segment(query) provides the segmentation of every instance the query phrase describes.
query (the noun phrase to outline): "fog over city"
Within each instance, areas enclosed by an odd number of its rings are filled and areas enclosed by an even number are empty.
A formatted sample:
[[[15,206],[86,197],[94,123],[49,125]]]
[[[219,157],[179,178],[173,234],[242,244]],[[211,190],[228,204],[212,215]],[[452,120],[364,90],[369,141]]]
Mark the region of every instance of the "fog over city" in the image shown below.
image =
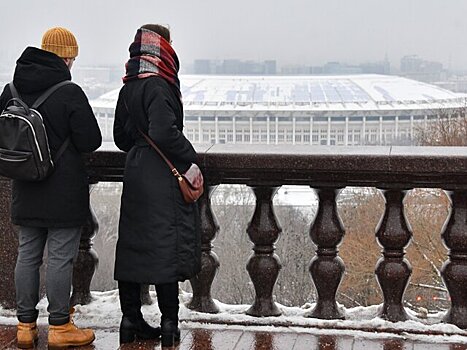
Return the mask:
[[[147,133],[182,173],[184,160],[196,157],[187,144],[192,143],[208,189],[200,200],[202,248],[201,274],[179,285],[181,339],[183,348],[224,349],[226,344],[241,350],[245,339],[261,349],[349,348],[386,349],[467,349],[467,325],[465,321],[466,248],[458,233],[465,228],[465,205],[467,137],[467,0],[91,0],[0,0],[0,93],[4,91],[2,125],[11,125],[0,139],[14,145],[15,151],[0,144],[3,163],[21,164],[33,158],[21,148],[30,117],[21,101],[10,99],[15,85],[26,104],[43,85],[36,78],[25,84],[22,76],[36,76],[30,70],[12,80],[16,61],[27,46],[41,47],[42,34],[52,27],[66,27],[76,36],[80,50],[71,70],[72,80],[84,91],[102,135],[102,146],[84,160],[90,179],[90,206],[98,224],[83,226],[72,291],[77,296],[91,283],[92,300],[79,300],[74,313],[78,325],[98,329],[94,349],[118,347],[121,316],[117,280],[120,261],[128,262],[131,282],[154,282],[153,275],[140,280],[139,273],[163,271],[157,253],[162,245],[178,254],[171,257],[180,279],[190,275],[181,273],[198,253],[171,248],[171,240],[199,248],[198,237],[189,229],[196,211],[182,205],[176,178],[171,184],[163,174],[173,168],[157,162],[137,131]],[[44,119],[36,124],[58,144],[62,129],[55,130],[55,119],[70,133],[62,153],[45,142],[45,155],[52,151],[56,174],[63,170],[72,181],[70,167],[57,162],[77,159],[76,152],[92,150],[91,124],[96,140],[101,140],[85,98],[74,86],[76,93],[51,96],[50,108],[36,107]],[[4,299],[14,306],[15,290],[16,228],[10,221],[10,211],[17,221],[18,196],[21,180],[12,187],[2,174],[0,182],[0,347],[16,344],[16,312],[3,305]],[[125,72],[128,50],[138,28],[149,23],[167,25],[182,67],[179,73],[160,74],[162,64],[172,62],[165,45],[150,45],[152,60],[144,53]],[[65,185],[51,187],[55,192],[26,193],[47,212],[64,197],[62,210],[81,203]],[[153,304],[142,307],[146,321],[159,325],[164,291],[150,291]],[[55,69],[67,80],[68,69],[60,60],[70,52],[58,52],[48,65],[33,65],[47,52],[34,52],[31,60],[33,69]],[[46,334],[48,304],[45,297],[39,304],[39,335]],[[28,147],[46,139],[29,132]],[[86,175],[77,164],[79,189]],[[131,334],[142,325],[129,319]],[[221,312],[209,314],[212,309],[211,295]],[[136,249],[146,261],[138,266]],[[97,269],[93,272],[94,250],[98,256]],[[145,42],[131,52],[141,52]],[[292,345],[283,342],[286,332]]]
[[[441,62],[447,69],[467,69],[467,0],[441,0],[357,0],[353,1],[335,0],[293,0],[276,2],[269,0],[245,0],[227,1],[209,0],[197,1],[189,0],[166,1],[144,0],[133,2],[117,0],[79,1],[43,0],[22,0],[13,2],[2,1],[1,7],[0,36],[1,43],[0,62],[12,65],[25,47],[29,45],[38,46],[44,31],[53,26],[63,26],[74,32],[78,39],[80,52],[76,65],[104,65],[123,64],[126,60],[128,47],[138,26],[147,23],[169,24],[173,33],[174,46],[183,65],[198,59],[225,59],[276,60],[281,64],[309,64],[318,65],[330,61],[341,61],[350,63],[383,60],[386,55],[391,64],[397,66],[404,55],[418,55],[428,60]]]

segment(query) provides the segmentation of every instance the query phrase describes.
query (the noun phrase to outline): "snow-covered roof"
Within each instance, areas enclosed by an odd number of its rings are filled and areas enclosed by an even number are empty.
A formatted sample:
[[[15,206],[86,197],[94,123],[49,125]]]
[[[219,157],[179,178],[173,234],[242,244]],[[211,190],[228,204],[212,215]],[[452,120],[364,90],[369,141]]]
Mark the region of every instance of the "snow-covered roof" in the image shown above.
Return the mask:
[[[292,110],[313,111],[373,111],[453,108],[465,106],[467,101],[467,95],[455,93],[436,86],[413,80],[396,76],[375,75],[303,76],[245,76],[203,75],[185,75],[180,77],[183,100],[185,110],[197,111],[210,110],[220,111],[243,110],[271,111],[276,110],[288,111]],[[118,97],[118,90],[114,90],[91,102],[93,107],[114,108]]]

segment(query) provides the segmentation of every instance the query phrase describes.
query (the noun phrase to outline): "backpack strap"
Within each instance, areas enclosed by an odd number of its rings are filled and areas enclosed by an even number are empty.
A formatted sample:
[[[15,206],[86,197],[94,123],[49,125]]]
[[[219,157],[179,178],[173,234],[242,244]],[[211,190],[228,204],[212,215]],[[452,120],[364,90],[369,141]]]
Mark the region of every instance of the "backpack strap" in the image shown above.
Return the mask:
[[[71,140],[69,136],[63,143],[60,147],[55,155],[54,159],[53,160],[55,164],[62,155],[70,143]]]
[[[33,109],[37,109],[44,101],[58,89],[66,85],[74,84],[74,83],[68,80],[66,80],[61,82],[54,85],[48,89],[41,95],[37,98],[37,99],[33,104],[31,108]],[[21,99],[17,90],[12,80],[8,85],[13,98],[17,98]]]
[[[37,99],[33,104],[31,108],[37,110],[38,107],[49,97],[57,90],[63,86],[68,85],[74,84],[74,83],[68,80],[66,80],[61,82],[54,85],[48,89],[40,96]],[[70,143],[70,137],[68,137],[63,143],[60,147],[55,155],[55,156],[53,160],[56,164],[58,160],[62,155]]]
[[[16,88],[14,85],[13,81],[11,81],[8,85],[13,98],[19,98],[20,100],[20,97]]]
[[[33,104],[31,108],[33,109],[37,109],[44,101],[58,89],[66,85],[74,84],[74,83],[68,80],[66,80],[61,82],[54,85],[48,89],[40,96],[37,99]]]
[[[36,100],[31,108],[36,109],[51,95],[58,89],[62,87],[62,86],[74,84],[74,83],[68,80],[66,80],[61,82],[54,85],[47,90]],[[58,150],[53,160],[55,164],[62,155],[70,143],[71,140],[69,136],[63,143]]]

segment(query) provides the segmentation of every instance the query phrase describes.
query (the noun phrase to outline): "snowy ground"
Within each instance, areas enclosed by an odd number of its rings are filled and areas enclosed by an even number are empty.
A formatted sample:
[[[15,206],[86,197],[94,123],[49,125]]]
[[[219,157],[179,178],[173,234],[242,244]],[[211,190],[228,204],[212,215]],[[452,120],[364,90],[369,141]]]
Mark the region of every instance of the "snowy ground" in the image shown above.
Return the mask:
[[[244,313],[251,306],[247,305],[228,305],[215,301],[221,312],[217,314],[207,314],[194,312],[183,306],[192,298],[190,293],[180,292],[180,319],[182,323],[182,328],[200,328],[200,322],[203,328],[219,328],[219,325],[230,325],[234,328],[245,329],[246,324],[249,331],[294,332],[303,332],[317,334],[344,335],[370,339],[378,339],[391,337],[407,340],[434,343],[460,343],[467,344],[467,331],[460,330],[457,326],[440,323],[444,313],[428,314],[422,319],[408,309],[407,311],[413,319],[409,321],[394,323],[388,322],[376,317],[380,306],[360,307],[349,309],[342,308],[346,319],[329,321],[310,318],[306,317],[313,308],[314,304],[307,304],[301,307],[287,307],[279,305],[283,315],[276,317],[268,317],[258,318],[249,316]],[[93,302],[88,305],[76,305],[74,319],[78,326],[105,328],[118,328],[121,316],[117,290],[105,292],[93,292]],[[157,305],[155,292],[151,291],[152,305],[143,306],[143,313],[147,321],[155,325],[160,323],[160,313]],[[15,311],[0,308],[0,324],[16,324]],[[38,305],[39,313],[39,324],[47,324],[47,300],[43,298]]]

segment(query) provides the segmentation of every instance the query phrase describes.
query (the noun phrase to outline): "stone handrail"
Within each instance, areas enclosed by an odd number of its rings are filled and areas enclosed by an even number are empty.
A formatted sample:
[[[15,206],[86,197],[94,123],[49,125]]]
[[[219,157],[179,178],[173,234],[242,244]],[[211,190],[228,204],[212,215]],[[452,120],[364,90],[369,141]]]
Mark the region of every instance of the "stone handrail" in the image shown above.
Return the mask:
[[[198,145],[196,149],[198,153],[198,162],[206,176],[209,185],[228,183],[255,185],[259,184],[280,186],[285,184],[306,185],[318,187],[371,186],[382,188],[398,188],[433,187],[447,189],[467,189],[467,149],[463,147],[393,147],[358,146],[346,147],[336,146],[262,145],[226,144],[224,145]],[[125,153],[108,151],[95,153],[89,156],[89,164],[92,176],[97,181],[122,181]]]
[[[452,206],[451,216],[441,237],[450,251],[441,271],[451,302],[445,321],[467,329],[467,148],[435,147],[330,147],[275,145],[203,145],[197,146],[198,162],[205,174],[207,191],[199,201],[202,227],[202,272],[192,280],[193,299],[188,307],[201,312],[214,313],[218,311],[211,297],[211,286],[219,267],[219,260],[212,250],[212,242],[219,230],[219,226],[211,209],[209,194],[213,186],[223,183],[249,185],[256,196],[256,208],[246,232],[255,246],[247,266],[257,297],[247,313],[254,316],[278,316],[280,312],[273,300],[273,291],[281,266],[274,245],[282,231],[274,213],[272,198],[276,187],[283,185],[308,185],[316,190],[319,201],[318,213],[310,228],[310,237],[317,247],[317,253],[310,265],[310,272],[317,291],[317,304],[309,316],[324,319],[336,319],[344,317],[337,307],[336,294],[344,272],[344,263],[338,254],[338,247],[345,233],[337,214],[336,195],[338,190],[347,186],[372,186],[383,190],[386,201],[386,210],[375,235],[382,249],[382,256],[376,266],[376,276],[383,293],[384,301],[380,316],[391,321],[402,321],[409,318],[402,305],[405,290],[411,274],[411,266],[405,258],[405,248],[409,245],[412,235],[404,218],[403,205],[405,190],[416,188],[440,188],[450,191]],[[94,219],[83,230],[82,243],[74,281],[74,302],[86,302],[89,294],[89,280],[92,275],[96,258],[92,249],[92,238],[98,228]],[[122,152],[100,151],[88,156],[87,161],[92,182],[107,181],[122,181],[125,156]],[[11,238],[14,228],[8,225],[8,207],[9,182],[0,180],[0,218],[4,233]],[[7,245],[0,235],[0,265],[10,258],[3,248]],[[0,303],[6,304],[7,297],[0,287]]]

